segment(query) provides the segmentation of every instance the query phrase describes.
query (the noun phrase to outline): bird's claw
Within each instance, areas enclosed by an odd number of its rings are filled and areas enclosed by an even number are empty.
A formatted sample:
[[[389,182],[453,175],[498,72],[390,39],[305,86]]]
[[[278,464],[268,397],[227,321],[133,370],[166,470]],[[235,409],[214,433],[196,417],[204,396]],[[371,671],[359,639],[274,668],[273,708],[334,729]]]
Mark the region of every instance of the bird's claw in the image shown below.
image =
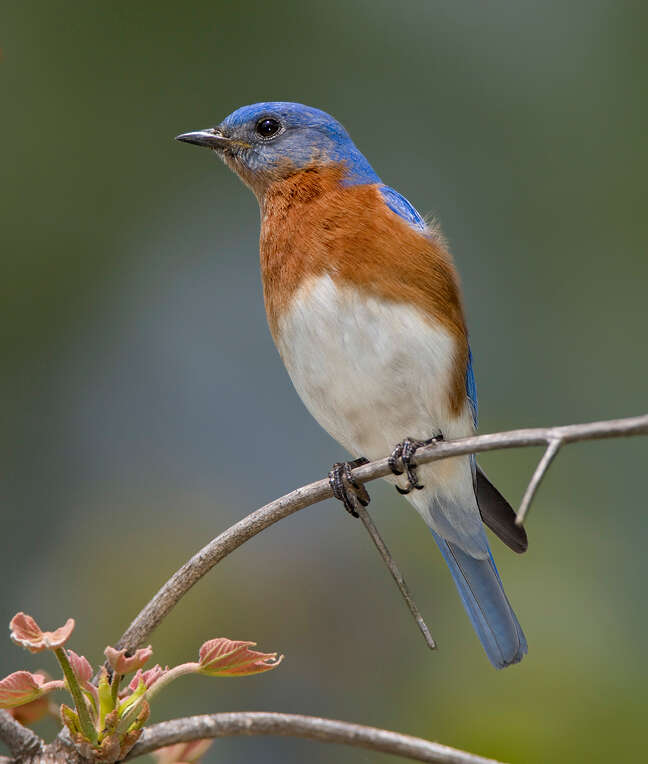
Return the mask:
[[[370,499],[369,495],[364,485],[353,478],[352,469],[368,462],[366,458],[362,457],[350,462],[341,462],[335,463],[329,473],[328,478],[334,497],[343,503],[346,510],[354,517],[359,517],[356,507],[356,502],[363,507],[368,506]]]
[[[417,468],[413,461],[414,455],[419,448],[443,440],[443,433],[439,434],[427,440],[423,441],[407,438],[397,445],[392,452],[388,460],[389,466],[393,474],[399,476],[406,472],[408,483],[407,488],[402,488],[397,485],[396,490],[401,494],[405,495],[410,493],[414,489],[420,490],[425,487],[418,482]]]

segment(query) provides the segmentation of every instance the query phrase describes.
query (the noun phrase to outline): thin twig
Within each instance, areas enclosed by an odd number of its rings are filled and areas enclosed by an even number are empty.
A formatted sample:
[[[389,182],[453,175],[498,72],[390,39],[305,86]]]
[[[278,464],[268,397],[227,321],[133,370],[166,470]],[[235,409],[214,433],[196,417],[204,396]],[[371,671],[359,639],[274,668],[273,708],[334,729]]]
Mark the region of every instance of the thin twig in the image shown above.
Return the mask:
[[[265,712],[232,712],[196,716],[159,723],[145,729],[140,739],[125,759],[128,760],[156,750],[163,746],[200,739],[244,735],[272,735],[301,737],[322,742],[339,743],[402,756],[414,760],[439,764],[498,764],[494,760],[475,755],[422,739],[381,729],[334,720],[300,715]]]
[[[142,643],[191,587],[220,561],[241,545],[268,527],[293,513],[331,497],[332,492],[327,478],[297,489],[253,512],[215,538],[199,551],[167,581],[133,621],[119,641],[118,648],[135,649]],[[638,417],[550,428],[523,429],[483,435],[452,441],[438,442],[417,450],[415,461],[419,465],[455,456],[501,449],[542,445],[557,440],[567,443],[587,440],[648,434],[648,415]],[[363,483],[391,474],[387,457],[355,468],[351,473],[355,481]]]
[[[427,645],[433,651],[437,646],[420,612],[396,563],[390,553],[371,517],[364,507],[356,505],[355,509],[387,566],[420,630]]]
[[[37,754],[41,749],[43,745],[41,738],[32,731],[18,722],[5,710],[0,710],[0,740],[5,743],[14,757],[33,755]]]
[[[515,522],[516,526],[521,526],[526,518],[531,502],[534,497],[541,482],[549,467],[562,445],[563,441],[559,439],[555,439],[550,441],[528,485],[518,510]]]

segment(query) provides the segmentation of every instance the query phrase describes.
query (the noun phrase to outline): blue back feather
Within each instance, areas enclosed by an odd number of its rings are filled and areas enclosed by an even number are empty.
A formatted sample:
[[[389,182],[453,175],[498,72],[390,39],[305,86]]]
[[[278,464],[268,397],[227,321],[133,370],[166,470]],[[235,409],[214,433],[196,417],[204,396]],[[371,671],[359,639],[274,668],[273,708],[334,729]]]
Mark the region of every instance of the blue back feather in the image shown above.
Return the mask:
[[[409,224],[422,230],[426,230],[426,225],[424,219],[420,214],[406,198],[394,189],[384,185],[380,187],[380,191],[387,206],[400,217]]]

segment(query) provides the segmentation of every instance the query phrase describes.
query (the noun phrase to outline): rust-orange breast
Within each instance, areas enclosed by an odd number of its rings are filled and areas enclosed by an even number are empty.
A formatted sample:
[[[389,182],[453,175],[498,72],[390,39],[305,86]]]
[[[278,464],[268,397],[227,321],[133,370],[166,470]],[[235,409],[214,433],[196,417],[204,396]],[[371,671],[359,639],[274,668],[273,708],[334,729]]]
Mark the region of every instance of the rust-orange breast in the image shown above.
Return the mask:
[[[351,286],[387,301],[417,306],[429,321],[442,324],[456,340],[455,374],[450,387],[451,407],[456,414],[461,411],[466,401],[465,378],[467,359],[467,338],[457,275],[450,256],[439,240],[420,234],[386,206],[376,185],[341,186],[343,167],[310,167],[274,183],[267,189],[264,199],[260,243],[261,267],[265,302],[270,328],[276,341],[280,316],[289,306],[296,291],[305,280],[326,274],[341,285]]]

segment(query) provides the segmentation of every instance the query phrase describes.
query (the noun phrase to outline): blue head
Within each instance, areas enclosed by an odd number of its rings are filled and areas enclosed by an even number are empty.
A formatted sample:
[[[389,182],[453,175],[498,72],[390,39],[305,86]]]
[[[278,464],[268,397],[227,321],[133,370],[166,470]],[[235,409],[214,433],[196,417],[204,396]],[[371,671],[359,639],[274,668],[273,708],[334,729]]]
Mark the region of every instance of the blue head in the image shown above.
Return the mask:
[[[261,198],[270,183],[310,166],[332,164],[343,165],[346,171],[344,182],[351,185],[356,184],[379,183],[378,177],[366,159],[358,150],[342,125],[323,111],[297,103],[283,102],[265,102],[239,108],[213,128],[177,136],[180,140],[208,147],[216,151],[223,159]]]

